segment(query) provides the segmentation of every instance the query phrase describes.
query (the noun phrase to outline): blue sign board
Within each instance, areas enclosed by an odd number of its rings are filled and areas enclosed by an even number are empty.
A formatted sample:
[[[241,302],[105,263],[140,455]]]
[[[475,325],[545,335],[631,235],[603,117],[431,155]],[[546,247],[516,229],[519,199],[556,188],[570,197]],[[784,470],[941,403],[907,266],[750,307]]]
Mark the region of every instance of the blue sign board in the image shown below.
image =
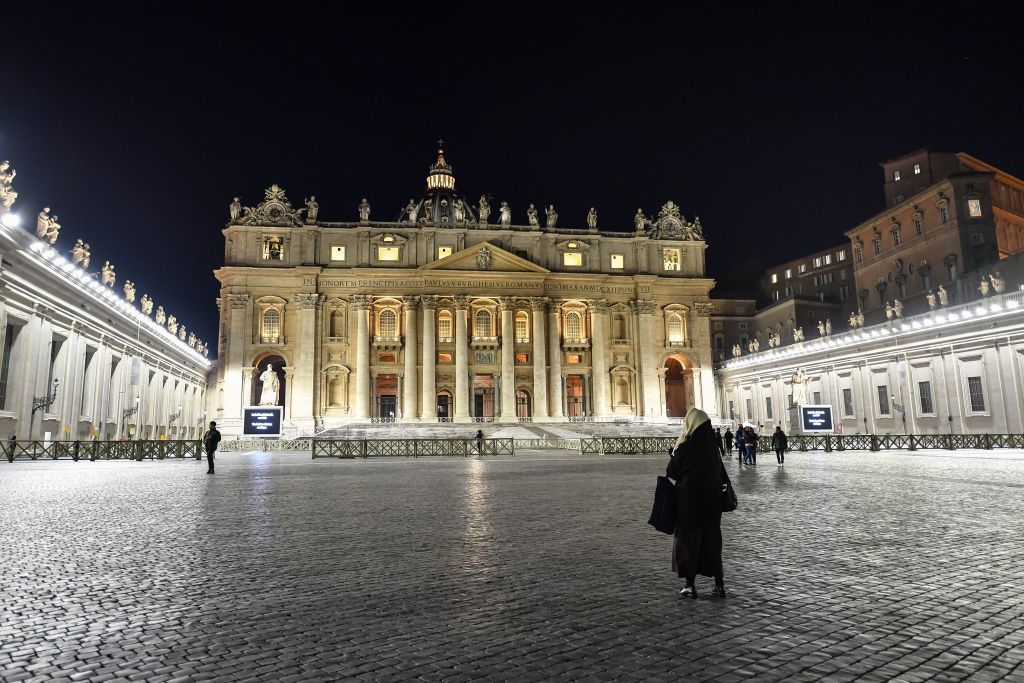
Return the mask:
[[[802,433],[834,433],[834,427],[832,413],[832,407],[829,405],[800,405]]]
[[[260,406],[258,407],[246,407],[243,411],[243,435],[251,437],[281,437],[283,407],[277,406]]]

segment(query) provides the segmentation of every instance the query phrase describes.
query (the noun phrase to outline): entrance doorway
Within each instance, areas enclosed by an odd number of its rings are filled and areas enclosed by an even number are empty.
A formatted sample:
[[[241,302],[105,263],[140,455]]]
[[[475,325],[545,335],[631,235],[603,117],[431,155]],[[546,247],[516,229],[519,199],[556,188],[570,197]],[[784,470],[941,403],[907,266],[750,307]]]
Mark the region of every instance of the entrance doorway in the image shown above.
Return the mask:
[[[382,420],[392,420],[396,419],[398,415],[397,398],[397,376],[393,374],[383,374],[376,376],[375,388],[376,392],[375,400],[376,408],[376,416]]]
[[[437,394],[436,399],[436,416],[441,421],[451,421],[453,405],[451,394],[445,390]]]
[[[529,393],[522,389],[516,390],[516,414],[518,419],[527,419],[532,416],[531,405],[531,401]]]
[[[684,417],[693,402],[692,370],[686,366],[685,361],[673,356],[665,360],[665,384],[666,416],[671,417]]]
[[[566,390],[566,398],[567,416],[570,418],[581,418],[586,416],[586,410],[584,384],[584,379],[582,375],[567,375],[565,380]]]
[[[474,377],[474,391],[473,416],[478,418],[493,419],[494,415],[494,380],[492,375],[488,374],[476,374]]]

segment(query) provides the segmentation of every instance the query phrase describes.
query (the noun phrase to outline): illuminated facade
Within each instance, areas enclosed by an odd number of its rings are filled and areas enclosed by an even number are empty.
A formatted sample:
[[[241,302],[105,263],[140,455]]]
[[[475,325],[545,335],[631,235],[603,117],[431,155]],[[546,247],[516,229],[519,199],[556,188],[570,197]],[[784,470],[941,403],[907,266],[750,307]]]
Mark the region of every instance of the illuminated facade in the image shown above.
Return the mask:
[[[215,273],[221,284],[219,367],[215,412],[229,434],[238,432],[242,407],[258,402],[262,388],[259,378],[269,364],[280,377],[279,404],[284,407],[286,427],[302,431],[368,421],[426,422],[607,420],[680,416],[695,403],[714,412],[708,293],[714,282],[705,277],[704,240],[699,220],[688,221],[670,201],[652,221],[639,212],[632,232],[599,231],[593,209],[584,229],[561,229],[553,206],[527,209],[527,225],[513,224],[511,208],[484,197],[474,206],[457,193],[453,171],[441,153],[427,176],[426,194],[387,221],[371,220],[369,203],[362,201],[357,222],[319,221],[315,199],[294,210],[279,186],[270,187],[258,207],[243,209],[236,199],[225,234],[225,265]]]

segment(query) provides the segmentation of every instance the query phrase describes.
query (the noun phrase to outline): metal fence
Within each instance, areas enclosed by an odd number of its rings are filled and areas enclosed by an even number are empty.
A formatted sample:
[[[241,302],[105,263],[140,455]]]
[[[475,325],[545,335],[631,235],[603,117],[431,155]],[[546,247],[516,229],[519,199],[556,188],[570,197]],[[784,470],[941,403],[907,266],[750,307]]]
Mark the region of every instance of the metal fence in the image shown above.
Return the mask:
[[[42,441],[6,442],[2,447],[4,454],[9,462],[17,460],[36,460],[43,459],[56,460],[67,459],[75,461],[82,460],[132,460],[177,458],[181,459],[188,458],[201,459],[203,452],[200,441],[179,441],[163,440],[143,441],[62,441],[46,442]]]
[[[218,446],[218,452],[225,453],[229,452],[276,451],[292,451],[309,452],[312,446],[312,438],[282,439],[266,438],[264,439],[250,439],[222,440]]]
[[[347,439],[343,440],[313,439],[311,449],[313,458],[331,457],[338,458],[399,457],[415,457],[444,456],[465,457],[481,455],[515,455],[515,440],[510,438],[495,438],[478,441],[474,439]]]
[[[913,451],[927,449],[948,450],[969,449],[1024,448],[1024,434],[931,434],[921,435],[889,434],[887,435],[792,435],[787,437],[787,450],[800,452],[815,451],[827,452],[853,450],[881,451],[886,450],[902,450]],[[758,451],[768,452],[772,450],[770,436],[760,436],[758,440]]]

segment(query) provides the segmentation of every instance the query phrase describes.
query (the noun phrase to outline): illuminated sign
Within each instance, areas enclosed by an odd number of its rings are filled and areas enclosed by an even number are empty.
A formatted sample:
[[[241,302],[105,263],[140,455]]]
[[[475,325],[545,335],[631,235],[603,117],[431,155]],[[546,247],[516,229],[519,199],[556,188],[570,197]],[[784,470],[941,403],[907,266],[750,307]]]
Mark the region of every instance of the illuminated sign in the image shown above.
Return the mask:
[[[829,405],[800,405],[802,433],[833,433],[834,429],[832,414],[832,407]]]
[[[281,437],[283,407],[277,406],[244,407],[243,424],[243,435],[253,437]]]

